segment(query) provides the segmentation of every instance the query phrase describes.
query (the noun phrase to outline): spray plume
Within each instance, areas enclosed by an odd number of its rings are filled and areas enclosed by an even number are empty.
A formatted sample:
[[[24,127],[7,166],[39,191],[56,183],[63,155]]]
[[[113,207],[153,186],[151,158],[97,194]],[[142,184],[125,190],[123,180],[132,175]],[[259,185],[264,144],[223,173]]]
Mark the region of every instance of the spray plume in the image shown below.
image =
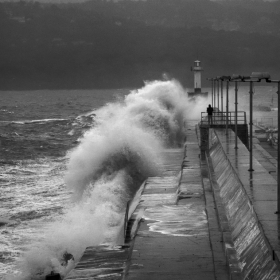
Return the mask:
[[[74,203],[70,204],[63,215],[49,226],[43,242],[35,244],[24,254],[22,264],[22,279],[44,279],[44,275],[53,271],[59,272],[62,276],[66,274],[70,268],[62,266],[60,261],[64,252],[71,252],[77,261],[86,247],[106,243],[113,245],[117,242],[116,238],[123,225],[123,219],[127,201],[131,199],[146,177],[158,175],[160,171],[161,161],[161,152],[163,148],[177,146],[182,143],[184,132],[184,119],[200,119],[199,110],[206,107],[205,100],[198,100],[194,103],[188,100],[185,91],[176,80],[148,82],[143,88],[133,91],[122,100],[105,106],[93,112],[96,116],[93,127],[84,134],[78,146],[70,153],[67,173],[65,179],[66,184],[73,192]]]

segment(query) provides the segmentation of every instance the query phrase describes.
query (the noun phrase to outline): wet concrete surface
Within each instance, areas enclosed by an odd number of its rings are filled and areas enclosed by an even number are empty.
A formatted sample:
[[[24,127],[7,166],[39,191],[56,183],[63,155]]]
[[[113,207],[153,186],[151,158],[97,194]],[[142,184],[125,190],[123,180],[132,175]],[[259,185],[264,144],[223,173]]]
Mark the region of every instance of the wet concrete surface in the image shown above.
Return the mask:
[[[177,160],[173,161],[171,155],[168,165],[165,169],[165,174],[159,178],[149,178],[143,193],[141,202],[138,207],[145,209],[142,221],[140,225],[134,242],[130,265],[125,279],[188,279],[192,280],[205,279],[228,279],[225,258],[220,247],[221,240],[218,234],[217,223],[214,225],[216,218],[215,213],[210,214],[213,220],[211,230],[208,221],[209,218],[206,212],[209,207],[209,212],[214,209],[214,203],[210,201],[212,196],[208,191],[209,199],[205,200],[204,190],[199,157],[200,152],[197,140],[194,126],[190,126],[187,132],[186,151],[186,156],[183,162],[181,176],[179,182],[167,175],[169,168],[176,169],[179,175],[181,168]],[[219,255],[220,259],[213,252],[213,247]],[[206,207],[206,201],[209,203]]]
[[[216,205],[214,201],[210,182],[207,171],[206,163],[200,160],[200,150],[196,133],[195,122],[187,124],[185,147],[165,150],[165,161],[162,173],[159,177],[148,177],[141,189],[141,195],[137,201],[138,205],[129,219],[126,235],[126,242],[125,246],[109,247],[105,246],[93,247],[88,247],[74,270],[70,272],[66,279],[121,279],[125,280],[136,279],[147,280],[151,279],[172,280],[180,279],[197,280],[224,280],[229,279],[228,269],[223,247],[223,236],[216,213]]]
[[[121,280],[123,272],[125,268],[125,263],[127,259],[129,249],[121,246],[111,247],[105,245],[97,247],[95,246],[87,248],[78,264],[76,265],[75,269],[70,272],[65,279],[99,279],[102,275],[101,279],[114,280]]]
[[[238,149],[234,149],[235,145],[234,141],[235,137],[234,133],[230,131],[229,135],[225,135],[225,130],[215,130],[222,146],[232,166],[235,170],[244,187],[255,212],[260,225],[260,229],[265,235],[269,250],[269,254],[268,258],[275,260],[276,265],[279,267],[280,238],[280,222],[279,215],[275,214],[277,207],[277,182],[269,173],[268,165],[263,166],[260,162],[253,158],[253,167],[254,171],[248,171],[249,167],[249,152],[239,140],[238,145]],[[256,157],[261,158],[261,154],[268,155],[263,152],[261,153],[256,150]],[[270,279],[279,279],[279,275],[275,278],[267,278]]]

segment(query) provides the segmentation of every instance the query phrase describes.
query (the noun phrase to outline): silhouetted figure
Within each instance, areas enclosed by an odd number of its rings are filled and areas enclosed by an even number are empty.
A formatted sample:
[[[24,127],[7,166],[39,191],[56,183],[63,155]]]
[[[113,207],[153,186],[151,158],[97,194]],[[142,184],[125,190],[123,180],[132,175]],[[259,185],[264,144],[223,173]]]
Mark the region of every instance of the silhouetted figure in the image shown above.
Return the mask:
[[[213,107],[211,107],[210,103],[208,107],[207,106],[208,120],[208,124],[211,125],[213,124],[212,118],[213,112],[214,111]]]

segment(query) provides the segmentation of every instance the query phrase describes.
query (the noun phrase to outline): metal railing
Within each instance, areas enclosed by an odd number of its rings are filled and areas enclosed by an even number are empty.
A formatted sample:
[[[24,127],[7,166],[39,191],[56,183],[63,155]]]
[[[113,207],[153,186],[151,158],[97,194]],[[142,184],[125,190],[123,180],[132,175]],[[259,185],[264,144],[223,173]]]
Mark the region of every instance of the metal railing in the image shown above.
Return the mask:
[[[212,118],[212,122],[211,120],[208,116],[207,112],[201,112],[201,125],[214,125],[212,126],[219,125],[226,125],[227,116],[226,112],[216,111],[217,112],[213,112]],[[239,125],[243,124],[247,124],[246,116],[246,112],[244,111],[238,111],[236,115],[235,112],[236,111],[232,111],[228,112],[228,125],[234,125],[235,123],[235,117],[237,120],[237,124]]]

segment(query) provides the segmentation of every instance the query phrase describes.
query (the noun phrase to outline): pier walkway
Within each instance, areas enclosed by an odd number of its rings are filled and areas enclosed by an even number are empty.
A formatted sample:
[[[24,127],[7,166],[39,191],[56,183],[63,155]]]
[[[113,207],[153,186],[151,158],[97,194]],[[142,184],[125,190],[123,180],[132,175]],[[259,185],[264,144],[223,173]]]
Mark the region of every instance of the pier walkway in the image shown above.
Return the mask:
[[[135,238],[129,268],[125,279],[150,279],[173,280],[180,279],[197,280],[228,279],[225,259],[221,244],[221,237],[218,230],[217,220],[214,211],[213,199],[210,193],[209,183],[203,188],[200,158],[200,152],[194,124],[188,123],[186,139],[185,158],[183,149],[174,149],[165,151],[167,155],[164,171],[161,177],[148,179],[142,194],[142,199],[137,209],[144,209],[144,214]],[[180,176],[178,185],[178,175]]]
[[[197,122],[187,122],[186,127],[186,139],[185,146],[180,148],[166,149],[164,153],[164,162],[161,176],[148,178],[141,188],[141,197],[137,200],[138,205],[129,219],[126,235],[125,243],[120,246],[110,247],[106,246],[88,247],[85,251],[81,259],[73,270],[66,276],[67,280],[103,279],[126,280],[136,279],[147,280],[151,279],[170,280],[182,279],[195,280],[222,280],[229,279],[227,265],[222,242],[222,236],[218,223],[206,162],[202,162],[200,158],[200,149],[196,129]]]

